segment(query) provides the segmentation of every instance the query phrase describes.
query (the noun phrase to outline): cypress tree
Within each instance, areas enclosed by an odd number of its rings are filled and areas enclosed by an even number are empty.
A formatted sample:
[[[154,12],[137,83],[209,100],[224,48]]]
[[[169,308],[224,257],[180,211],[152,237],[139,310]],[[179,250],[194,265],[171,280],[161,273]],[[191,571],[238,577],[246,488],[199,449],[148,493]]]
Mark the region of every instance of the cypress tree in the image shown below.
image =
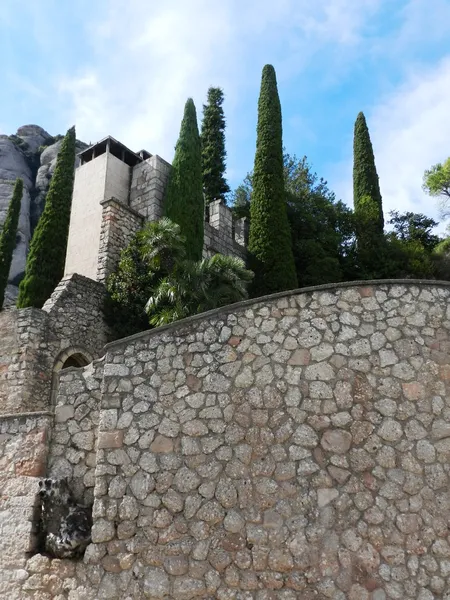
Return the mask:
[[[186,250],[187,258],[199,261],[202,257],[204,234],[204,202],[202,184],[201,146],[197,123],[196,110],[193,100],[189,98],[186,103],[179,136],[175,149],[175,154],[167,187],[164,209],[165,215],[171,220],[179,225],[182,233],[186,240]]]
[[[5,292],[12,260],[13,252],[15,247],[23,190],[23,179],[16,179],[11,200],[8,209],[7,215],[0,236],[0,310],[3,305]]]
[[[367,198],[371,198],[373,202],[376,206],[372,207],[370,212],[377,219],[373,226],[374,232],[382,236],[384,228],[384,222],[382,204],[382,199],[379,184],[379,180],[375,164],[373,149],[364,113],[360,112],[357,117],[354,130],[354,150],[353,183],[354,207],[356,211],[364,210],[364,207],[369,206]]]
[[[75,149],[75,126],[67,131],[63,140],[47,196],[44,210],[38,222],[32,238],[26,264],[25,276],[20,285],[17,306],[21,308],[32,306],[40,308],[50,296],[63,276],[67,246],[74,177]]]
[[[275,70],[270,64],[263,68],[258,108],[257,141],[253,177],[253,190],[250,207],[250,216],[249,251],[251,255],[252,268],[255,272],[254,296],[296,288],[297,284],[290,229],[286,212],[283,169],[282,126],[281,106],[278,94]]]
[[[218,199],[225,200],[225,194],[231,191],[224,176],[226,155],[225,144],[225,121],[224,112],[222,107],[224,99],[223,91],[219,88],[210,87],[208,91],[207,104],[203,106],[203,116],[201,136],[202,150],[203,187],[206,204]]]

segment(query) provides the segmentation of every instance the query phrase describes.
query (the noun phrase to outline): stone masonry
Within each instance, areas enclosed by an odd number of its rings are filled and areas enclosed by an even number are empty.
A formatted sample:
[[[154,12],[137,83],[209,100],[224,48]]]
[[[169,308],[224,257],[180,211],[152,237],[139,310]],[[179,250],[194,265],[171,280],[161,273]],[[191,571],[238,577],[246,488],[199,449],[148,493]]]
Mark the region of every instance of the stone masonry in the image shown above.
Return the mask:
[[[47,476],[57,479],[69,478],[76,499],[85,504],[92,504],[95,478],[97,435],[99,420],[101,395],[100,391],[103,372],[103,363],[100,359],[83,369],[70,368],[64,370],[59,377],[59,386],[54,409],[54,422],[52,434],[52,442],[49,449]]]
[[[119,262],[121,250],[126,247],[131,240],[134,234],[142,228],[144,221],[143,216],[127,205],[114,198],[102,202],[103,207],[99,254],[97,270],[97,282],[106,283],[107,278],[114,270]]]
[[[163,203],[165,190],[170,172],[171,165],[156,154],[147,159],[134,167],[131,181],[129,203],[131,207],[142,215],[146,221],[152,221],[160,219],[163,215]]]
[[[105,291],[101,284],[74,274],[62,280],[42,309],[28,308],[23,310],[11,309],[0,312],[0,335],[2,340],[0,348],[0,415],[32,412],[49,409],[52,388],[56,385],[57,375],[55,368],[61,355],[81,352],[87,362],[100,356],[108,339],[108,331],[103,318],[103,302]]]
[[[117,266],[121,250],[127,245],[131,238],[145,223],[160,219],[164,213],[164,196],[170,172],[171,165],[159,156],[142,151],[139,155],[134,153],[109,136],[80,153],[81,163],[75,172],[74,189],[65,270],[65,276],[75,273],[104,283]],[[218,200],[208,206],[205,214],[204,257],[209,257],[217,253],[246,258],[247,226],[245,219],[235,220],[229,207]]]
[[[5,598],[42,600],[147,599],[185,600],[196,598],[227,600],[450,600],[449,488],[450,466],[450,286],[438,283],[410,281],[336,285],[281,294],[228,307],[107,345],[105,358],[83,369],[62,374],[55,415],[55,436],[49,443],[48,473],[55,469],[58,457],[65,458],[65,474],[74,479],[80,493],[94,498],[92,540],[81,563],[19,554],[4,567]],[[9,513],[19,525],[30,520],[30,482],[21,510]],[[4,461],[13,452],[10,437],[2,439]]]

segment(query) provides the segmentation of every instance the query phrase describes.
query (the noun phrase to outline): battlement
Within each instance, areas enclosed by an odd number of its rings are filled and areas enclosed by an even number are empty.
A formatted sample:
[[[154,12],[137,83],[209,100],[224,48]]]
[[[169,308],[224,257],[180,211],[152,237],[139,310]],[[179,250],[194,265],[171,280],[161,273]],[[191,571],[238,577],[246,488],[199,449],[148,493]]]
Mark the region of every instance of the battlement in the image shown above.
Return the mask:
[[[77,273],[103,283],[117,265],[121,251],[135,234],[145,223],[160,219],[164,213],[164,197],[171,165],[157,154],[153,155],[145,150],[135,153],[109,135],[80,153],[80,164],[75,173],[75,178],[65,271],[65,275]],[[219,253],[246,258],[247,225],[244,219],[235,220],[230,209],[219,199],[205,209],[204,257]]]

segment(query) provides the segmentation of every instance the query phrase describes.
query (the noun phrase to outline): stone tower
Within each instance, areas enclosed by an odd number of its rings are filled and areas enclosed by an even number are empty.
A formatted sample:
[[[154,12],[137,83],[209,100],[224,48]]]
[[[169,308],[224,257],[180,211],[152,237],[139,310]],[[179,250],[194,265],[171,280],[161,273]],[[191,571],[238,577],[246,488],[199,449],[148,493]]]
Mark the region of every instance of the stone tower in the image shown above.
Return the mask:
[[[76,168],[65,271],[65,277],[75,273],[103,283],[116,266],[122,249],[145,222],[159,219],[163,214],[163,202],[165,189],[170,171],[170,164],[157,155],[152,155],[145,150],[135,153],[113,138],[109,136],[80,153],[80,166]],[[231,211],[219,200],[209,205],[205,225],[204,256],[220,253],[245,258],[246,220],[234,220]]]

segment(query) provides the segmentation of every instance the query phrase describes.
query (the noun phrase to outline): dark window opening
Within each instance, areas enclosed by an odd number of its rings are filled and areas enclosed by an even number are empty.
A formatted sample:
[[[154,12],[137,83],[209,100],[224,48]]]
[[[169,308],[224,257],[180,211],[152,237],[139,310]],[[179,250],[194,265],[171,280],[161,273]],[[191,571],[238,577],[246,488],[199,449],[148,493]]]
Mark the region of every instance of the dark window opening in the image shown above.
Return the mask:
[[[78,368],[83,367],[89,364],[88,360],[81,354],[80,353],[76,353],[67,358],[67,359],[64,363],[61,370],[71,367],[75,367]]]

